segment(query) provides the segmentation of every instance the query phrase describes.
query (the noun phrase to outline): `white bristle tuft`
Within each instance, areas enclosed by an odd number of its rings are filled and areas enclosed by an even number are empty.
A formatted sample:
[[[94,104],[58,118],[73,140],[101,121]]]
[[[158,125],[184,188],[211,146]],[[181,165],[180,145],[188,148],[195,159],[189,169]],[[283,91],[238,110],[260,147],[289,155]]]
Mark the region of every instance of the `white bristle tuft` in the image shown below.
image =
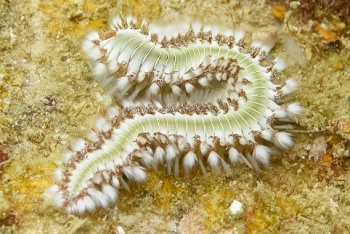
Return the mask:
[[[212,61],[210,56],[206,56],[203,58],[202,65],[203,67],[207,67],[210,63],[211,64]]]
[[[260,171],[259,165],[257,161],[251,154],[247,153],[245,157],[248,162],[252,168],[256,170],[256,171]]]
[[[83,41],[82,48],[85,53],[90,53],[90,52],[93,48],[97,48],[98,49],[96,45],[91,41],[95,40],[99,40],[99,36],[97,32],[95,31],[90,33],[87,36],[86,40]]]
[[[120,26],[121,28],[122,24],[122,20],[121,17],[117,16],[118,17],[114,17],[112,21],[112,28],[114,24],[115,27],[116,26]]]
[[[291,134],[284,132],[277,132],[277,134],[276,132],[274,136],[275,144],[276,144],[284,148],[287,148],[292,146],[293,144],[291,136]]]
[[[106,165],[104,163],[100,163],[97,165],[97,169],[100,171],[102,171],[106,169]]]
[[[113,187],[118,189],[120,187],[120,183],[118,178],[114,176],[112,176],[112,178],[111,182]]]
[[[192,79],[195,75],[192,71],[185,73],[182,77],[183,80],[188,80]]]
[[[56,194],[54,202],[56,207],[63,207],[64,201],[64,200],[62,192],[57,192],[57,194]]]
[[[107,110],[108,118],[111,120],[117,117],[118,117],[120,112],[119,113],[119,108],[117,107],[109,107]]]
[[[220,32],[220,28],[214,25],[214,26],[211,27],[211,29],[212,37],[215,38]]]
[[[287,116],[286,110],[282,107],[278,108],[272,113],[274,113],[274,117],[279,118],[283,118]]]
[[[183,23],[179,23],[177,29],[178,27],[177,31],[178,29],[178,34],[183,35],[183,37],[186,33],[187,32],[188,32],[190,28],[190,24],[186,22],[181,22]]]
[[[154,158],[157,163],[159,163],[163,162],[165,153],[163,148],[162,148],[159,146],[157,146],[154,154]]]
[[[149,26],[149,24],[147,20],[148,19],[143,19],[141,23],[142,26],[147,27]]]
[[[102,190],[103,194],[105,194],[108,199],[109,202],[115,202],[117,198],[117,193],[116,189],[111,186],[107,184],[103,184],[102,186]]]
[[[273,61],[275,62],[274,68],[278,70],[279,71],[283,70],[286,66],[284,60],[279,58],[277,58]]]
[[[173,78],[172,74],[168,73],[164,73],[163,80],[164,82],[168,84],[172,83],[173,79]]]
[[[63,162],[67,164],[69,160],[70,160],[73,155],[73,152],[72,151],[69,151],[65,152],[62,156]]]
[[[138,166],[127,166],[123,168],[123,171],[128,178],[128,179],[139,182],[142,181],[146,180],[146,174],[143,167]]]
[[[188,83],[185,83],[185,88],[187,93],[191,93],[195,88],[192,84]]]
[[[111,28],[115,28],[113,26],[117,27],[117,29],[121,29],[120,28],[124,29],[123,22],[122,18],[118,16],[113,18]]]
[[[167,161],[171,161],[177,156],[178,152],[178,151],[175,146],[171,145],[167,145],[166,148],[165,153],[166,151],[166,159]]]
[[[98,136],[95,132],[91,130],[92,131],[89,131],[86,137],[88,137],[86,138],[92,142],[94,142],[94,143],[99,141],[99,137]]]
[[[241,145],[245,145],[249,142],[243,137],[242,136],[239,140],[239,142]]]
[[[185,151],[187,149],[188,145],[187,139],[185,137],[179,136],[177,138],[177,144],[178,148],[180,151],[181,152]]]
[[[158,94],[159,92],[159,87],[156,83],[152,83],[152,84],[149,89],[150,93],[154,94]]]
[[[258,41],[254,41],[253,43],[252,41],[251,47],[261,48],[263,44],[262,42]]]
[[[172,92],[177,95],[180,96],[182,93],[182,91],[178,86],[174,85],[170,88],[172,88]]]
[[[75,208],[75,204],[71,204],[66,207],[66,212],[69,214],[76,212]]]
[[[146,167],[150,168],[155,166],[154,163],[154,159],[151,154],[147,151],[142,151],[141,156],[141,158],[144,163]]]
[[[92,211],[96,208],[96,204],[95,203],[90,196],[85,196],[83,199],[83,201],[85,205],[86,210],[88,211]]]
[[[208,161],[209,165],[213,168],[217,168],[219,165],[219,161],[220,157],[219,156],[215,151],[211,151],[209,154],[207,161]]]
[[[105,64],[101,63],[96,63],[93,68],[93,72],[94,76],[99,77],[104,77],[107,73],[107,68]],[[99,55],[100,57],[100,54]]]
[[[287,94],[292,92],[296,90],[297,88],[297,84],[294,79],[288,79],[286,82],[285,86],[281,89],[283,93],[283,94]]]
[[[114,172],[115,172],[115,168],[116,169],[113,161],[110,161],[106,163],[106,166],[107,170]]]
[[[57,186],[56,184],[49,187],[49,192],[52,193],[57,193],[59,190],[58,184]]]
[[[103,177],[105,181],[109,181],[110,179],[110,174],[108,170],[108,169],[107,170],[103,170],[102,173]],[[107,167],[105,168],[109,168],[106,166],[108,165],[104,165]]]
[[[75,208],[76,210],[72,212],[75,212],[79,214],[83,214],[85,211],[85,204],[83,200],[81,199],[79,199],[76,204],[76,208]]]
[[[216,73],[215,78],[219,81],[221,81],[222,77],[222,73],[221,72],[217,72],[219,73]]]
[[[192,23],[192,28],[195,34],[197,34],[201,31],[201,27],[202,27],[200,23],[199,22],[196,22]]]
[[[262,163],[266,165],[268,165],[271,151],[271,149],[267,147],[262,145],[257,145],[259,146],[256,146],[253,152],[253,155],[252,155],[257,161]]]
[[[86,38],[86,40],[91,40],[89,41],[98,40],[100,39],[99,35],[97,31],[92,31],[94,32],[89,33]]]
[[[127,23],[129,28],[133,29],[134,28],[133,24],[134,26],[137,22],[136,18],[135,18],[132,16],[128,16],[126,17],[126,21]]]
[[[111,74],[119,70],[120,68],[120,67],[116,61],[112,60],[111,59],[108,63],[108,69]]]
[[[134,168],[134,180],[138,182],[145,181],[147,176],[145,171],[143,167],[137,166],[135,167]]]
[[[205,32],[211,32],[212,30],[212,26],[210,25],[206,25],[204,26],[202,31]]]
[[[203,155],[206,155],[207,154],[210,147],[209,145],[203,142],[201,142],[200,145],[200,150]]]
[[[102,51],[109,51],[113,49],[113,43],[111,43],[111,39],[106,39],[108,40],[101,40],[99,43],[99,48],[104,48],[102,49],[100,50]],[[114,56],[113,59],[115,58]],[[105,61],[104,62],[105,64]]]
[[[201,66],[199,67],[195,70],[194,71],[192,74],[196,75],[194,76],[199,76],[203,74],[204,72],[203,66],[202,68]]]
[[[227,80],[228,74],[226,72],[222,74],[222,80]]]
[[[188,172],[195,164],[197,160],[196,154],[194,152],[190,151],[185,155],[185,156],[183,160],[183,164],[185,172]]]
[[[264,140],[272,141],[272,139],[274,132],[272,129],[266,129],[262,131],[261,134],[262,138],[266,139]]]
[[[198,81],[198,82],[201,86],[206,87],[210,84],[209,83],[207,78],[203,77],[204,78],[200,78]]]
[[[264,52],[269,53],[272,48],[273,48],[274,44],[275,43],[269,43],[267,44],[263,44],[261,48],[261,51],[266,51]]]
[[[113,161],[114,164],[118,167],[124,164],[124,163],[123,159],[119,158],[115,158]]]
[[[72,144],[71,149],[76,152],[82,151],[85,147],[85,141],[83,139],[79,139],[75,141],[76,142]]]
[[[89,50],[87,51],[86,52],[86,53],[89,59],[93,60],[91,61],[95,61],[98,60],[101,56],[101,52],[99,48],[97,46],[95,47],[92,46],[87,43],[86,43],[83,49]]]
[[[60,169],[55,169],[54,172],[54,178],[56,182],[60,182],[62,179],[62,170]]]
[[[93,188],[89,188],[88,187],[87,192],[93,199],[96,203],[104,208],[107,208],[108,206],[108,200],[109,198],[103,193]]]
[[[158,35],[158,42],[160,42],[163,38],[166,33],[163,27],[159,25],[158,25],[153,22],[149,26],[149,35],[155,34]],[[164,31],[162,33],[162,27]]]
[[[291,103],[290,105],[289,103],[286,109],[287,113],[288,116],[293,118],[297,115],[300,115],[303,111],[303,109],[299,103]]]
[[[151,154],[153,154],[153,151],[151,147],[150,146],[146,146],[146,150]],[[132,151],[132,150],[131,149],[131,151]]]
[[[232,30],[226,30],[226,32],[225,30],[223,34],[227,37],[234,36],[234,31]]]
[[[104,132],[108,132],[112,127],[110,123],[105,120],[105,118],[103,118],[102,116],[98,118],[95,123],[95,126],[98,131]]]
[[[124,76],[125,77],[121,77],[117,79],[116,85],[118,88],[118,90],[126,92],[126,91],[123,90],[127,90],[129,86],[129,81],[128,77]]]
[[[240,157],[239,154],[239,153],[236,148],[232,147],[229,150],[229,158],[231,163],[234,164],[238,162],[239,162]]]
[[[235,37],[234,35],[235,39],[235,43],[237,43],[242,39],[244,38],[244,32],[240,30],[236,30],[238,31],[235,31]]]
[[[144,82],[144,80],[146,77],[146,73],[144,72],[140,72],[138,76],[137,75],[137,80],[140,84],[143,80]]]

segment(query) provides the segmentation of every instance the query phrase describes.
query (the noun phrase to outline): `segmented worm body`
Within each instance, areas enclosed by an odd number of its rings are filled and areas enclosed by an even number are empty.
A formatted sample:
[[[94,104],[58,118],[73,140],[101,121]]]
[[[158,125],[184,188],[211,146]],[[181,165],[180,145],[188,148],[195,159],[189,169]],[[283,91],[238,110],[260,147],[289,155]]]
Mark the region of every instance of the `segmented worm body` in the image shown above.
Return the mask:
[[[246,54],[241,50],[245,45],[242,32],[227,31],[222,32],[218,28],[185,23],[169,26],[157,26],[143,23],[138,29],[136,21],[132,18],[122,19],[117,17],[112,24],[112,31],[103,34],[91,33],[83,44],[83,48],[90,59],[93,72],[96,78],[115,98],[116,105],[107,109],[97,120],[93,130],[88,133],[86,138],[79,140],[71,146],[64,158],[64,168],[56,170],[57,184],[52,188],[56,193],[56,205],[66,209],[68,213],[82,213],[93,210],[99,206],[106,207],[117,200],[117,190],[121,186],[129,188],[123,176],[135,181],[142,181],[146,179],[145,168],[154,168],[160,164],[165,164],[168,172],[177,176],[182,173],[188,175],[193,167],[198,167],[205,175],[209,167],[215,171],[231,174],[233,165],[242,162],[255,169],[259,169],[259,164],[268,164],[271,151],[267,142],[286,148],[292,145],[290,134],[273,129],[273,124],[276,119],[292,119],[301,112],[301,107],[296,103],[279,105],[274,101],[295,90],[297,84],[291,79],[280,85],[273,84],[272,80],[283,66],[281,60],[276,60],[268,66],[261,65],[270,48],[258,42],[254,42]]]

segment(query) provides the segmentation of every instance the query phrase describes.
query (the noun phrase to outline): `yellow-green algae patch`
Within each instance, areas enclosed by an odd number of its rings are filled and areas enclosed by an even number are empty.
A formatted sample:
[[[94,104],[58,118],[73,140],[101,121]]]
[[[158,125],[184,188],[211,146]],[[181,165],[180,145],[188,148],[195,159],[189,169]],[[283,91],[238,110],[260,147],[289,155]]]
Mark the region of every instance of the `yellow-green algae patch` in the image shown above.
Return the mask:
[[[12,209],[23,212],[29,212],[35,210],[38,206],[38,205],[43,203],[42,194],[53,182],[52,175],[53,171],[56,167],[55,163],[51,161],[39,162],[27,164],[23,164],[23,162],[18,160],[11,160],[2,171],[2,179],[5,180],[1,187],[1,189],[4,193],[5,196],[9,198],[9,202]]]

